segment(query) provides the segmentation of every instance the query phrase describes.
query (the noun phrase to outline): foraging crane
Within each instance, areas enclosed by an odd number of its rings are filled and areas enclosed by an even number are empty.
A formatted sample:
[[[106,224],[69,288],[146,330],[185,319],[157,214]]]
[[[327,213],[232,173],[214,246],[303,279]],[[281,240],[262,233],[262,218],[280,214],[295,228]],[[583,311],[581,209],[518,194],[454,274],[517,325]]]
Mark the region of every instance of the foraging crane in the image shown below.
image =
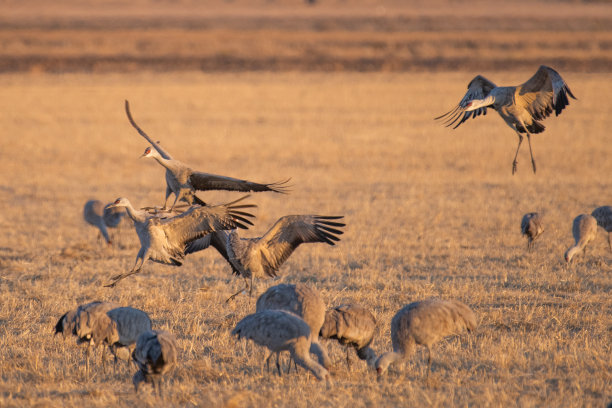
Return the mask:
[[[256,238],[241,238],[236,231],[227,232],[223,231],[217,231],[199,240],[192,242],[185,251],[186,254],[202,250],[211,245],[223,256],[230,265],[234,274],[242,277],[245,281],[245,287],[230,297],[228,301],[247,289],[250,294],[253,288],[253,277],[276,277],[279,269],[298,246],[303,243],[315,243],[320,242],[335,245],[334,241],[340,241],[338,236],[344,233],[337,228],[345,227],[344,223],[332,221],[343,218],[342,216],[290,215],[280,218],[263,236]],[[247,279],[251,281],[249,286]]]
[[[136,273],[140,272],[145,261],[149,259],[156,262],[169,265],[181,266],[189,243],[203,237],[212,232],[223,229],[240,228],[248,228],[247,225],[254,225],[246,218],[255,216],[242,210],[256,207],[251,204],[237,204],[249,196],[244,197],[226,204],[211,206],[193,206],[179,215],[164,219],[151,216],[146,210],[136,210],[126,198],[118,198],[112,206],[117,207],[125,207],[129,216],[133,220],[141,245],[134,266],[129,272],[117,275],[111,278],[114,282],[105,286],[113,287],[121,280]]]
[[[140,335],[145,332],[152,330],[152,321],[147,313],[138,309],[130,307],[120,307],[111,310],[106,313],[110,320],[111,329],[110,334],[105,340],[109,347],[111,352],[114,357],[115,370],[118,356],[117,351],[120,348],[133,349]]]
[[[524,215],[521,222],[521,233],[526,236],[528,240],[527,245],[528,251],[531,251],[533,247],[533,243],[544,231],[543,226],[542,217],[539,213],[535,212],[531,212]]]
[[[377,357],[376,353],[369,347],[373,340],[376,329],[376,321],[374,316],[368,309],[356,304],[349,304],[336,307],[327,311],[325,315],[325,319],[320,331],[320,336],[324,338],[337,339],[339,343],[346,346],[346,362],[349,369],[350,369],[349,347],[353,347],[361,360],[365,360],[369,366],[374,367]]]
[[[569,103],[567,95],[574,99],[576,99],[562,77],[552,68],[542,65],[530,79],[521,85],[499,87],[481,75],[477,75],[468,85],[468,91],[456,107],[447,113],[436,118],[444,120],[447,127],[452,125],[456,128],[470,118],[474,118],[482,114],[485,115],[489,107],[496,110],[502,118],[518,135],[519,140],[512,166],[512,174],[516,173],[518,152],[523,140],[523,134],[527,135],[534,174],[536,170],[536,166],[532,151],[530,139],[531,135],[543,132],[546,126],[539,122],[547,117],[554,111],[557,117]]]
[[[144,331],[138,338],[136,347],[132,355],[133,360],[139,368],[139,371],[135,373],[132,380],[137,393],[141,382],[151,383],[155,391],[156,387],[159,396],[162,397],[162,376],[172,370],[176,364],[178,359],[177,344],[175,336],[169,332],[162,330],[157,330],[153,331]]]
[[[330,374],[325,368],[312,359],[309,354],[310,346],[310,328],[304,320],[295,314],[282,310],[264,310],[247,316],[237,323],[231,334],[236,335],[238,339],[245,338],[267,348],[273,353],[279,353],[285,350],[289,351],[293,360],[299,365],[312,372],[318,380],[326,379],[330,380]]]
[[[393,351],[382,354],[376,362],[375,366],[379,377],[383,375],[391,364],[399,360],[406,360],[414,353],[417,344],[425,346],[428,351],[428,362],[427,377],[431,367],[431,347],[444,337],[459,333],[465,330],[472,331],[478,326],[475,315],[469,307],[461,302],[453,300],[428,299],[409,304],[398,311],[391,321],[391,334]]]
[[[574,219],[572,228],[573,236],[575,240],[575,244],[567,250],[564,257],[567,263],[570,263],[573,257],[586,250],[586,245],[596,238],[598,222],[593,216],[586,214],[580,214]]]
[[[102,344],[102,341],[96,341],[92,336],[92,332],[89,328],[95,326],[93,316],[98,313],[105,313],[109,310],[117,308],[117,303],[97,301],[78,306],[77,308],[66,313],[59,319],[55,326],[55,335],[61,332],[65,339],[69,333],[77,337],[77,345],[85,344],[86,348],[85,352],[86,356],[86,373],[89,373],[90,347],[97,347]],[[104,347],[102,351],[101,361],[104,368]]]
[[[328,370],[331,366],[331,362],[325,350],[321,345],[319,341],[319,333],[325,319],[325,304],[319,292],[307,285],[306,284],[281,284],[270,287],[258,299],[256,303],[256,312],[260,312],[266,310],[284,310],[295,314],[303,319],[308,325],[310,329],[311,339],[310,352],[316,355],[320,364]]]
[[[610,251],[612,251],[611,235],[612,235],[612,206],[602,206],[595,209],[591,214],[596,220],[598,225],[608,232],[608,242]]]
[[[84,205],[83,216],[86,222],[93,226],[97,227],[108,245],[112,244],[107,228],[116,228],[119,224],[125,215],[125,211],[123,209],[115,208],[108,208],[108,205],[104,206],[102,202],[98,200],[90,200]]]
[[[155,142],[136,124],[131,115],[128,102],[126,99],[125,108],[128,119],[133,127],[150,143],[152,147],[147,147],[141,157],[153,158],[166,169],[165,177],[166,181],[166,195],[163,208],[166,209],[168,198],[171,193],[175,193],[175,200],[171,208],[172,210],[178,201],[182,200],[190,204],[207,205],[195,195],[195,191],[218,190],[249,192],[271,191],[279,193],[288,193],[286,184],[289,180],[274,183],[262,184],[239,179],[195,171],[185,164],[171,157],[169,153],[162,148]]]

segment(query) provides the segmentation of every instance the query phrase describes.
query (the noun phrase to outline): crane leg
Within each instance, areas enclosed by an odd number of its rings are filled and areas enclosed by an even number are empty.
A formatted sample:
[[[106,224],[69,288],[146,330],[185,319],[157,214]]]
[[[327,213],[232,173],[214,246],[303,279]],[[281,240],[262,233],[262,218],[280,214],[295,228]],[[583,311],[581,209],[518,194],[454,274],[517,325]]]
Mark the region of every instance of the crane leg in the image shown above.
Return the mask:
[[[518,134],[519,140],[518,145],[516,150],[514,159],[512,165],[512,174],[514,175],[517,169],[517,158],[520,147],[523,140],[523,136],[517,131],[516,130],[517,136]]]
[[[111,279],[113,282],[103,286],[106,287],[111,287],[109,288],[115,287],[118,282],[130,276],[140,272],[140,267],[139,269],[133,270],[129,272],[124,274],[120,274],[112,277]]]
[[[609,232],[608,234],[608,238],[609,250],[612,251],[612,247],[611,238],[612,232]]]
[[[276,355],[276,365],[278,372],[279,376],[282,376],[282,372],[280,362],[280,352],[277,352]]]
[[[429,347],[427,347],[428,353],[428,363],[426,375],[426,381],[428,380],[429,374],[431,370],[431,351]]]
[[[536,166],[534,157],[532,151],[532,149],[530,141],[530,136],[531,136],[529,132],[527,132],[527,137],[530,153],[532,164],[532,166],[534,174],[536,173]]]
[[[235,293],[226,300],[226,304],[227,303],[235,298],[235,297],[244,292],[246,293],[248,292],[250,297],[252,290],[252,280],[253,278],[251,274],[251,284],[249,289],[249,286],[248,281],[243,277],[245,283],[245,287],[239,291]]]
[[[346,361],[348,370],[350,371],[351,366],[349,350],[349,346],[348,345],[344,348],[346,348]]]

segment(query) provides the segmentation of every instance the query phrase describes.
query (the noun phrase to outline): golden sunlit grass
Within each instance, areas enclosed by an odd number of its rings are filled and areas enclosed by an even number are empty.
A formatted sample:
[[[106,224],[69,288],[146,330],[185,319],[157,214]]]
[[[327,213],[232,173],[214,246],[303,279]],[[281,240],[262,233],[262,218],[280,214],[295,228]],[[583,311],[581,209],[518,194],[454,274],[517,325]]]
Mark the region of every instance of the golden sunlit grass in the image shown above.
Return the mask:
[[[83,352],[69,339],[53,338],[53,326],[63,313],[81,303],[101,298],[140,308],[150,313],[155,327],[171,330],[178,337],[181,363],[171,376],[165,399],[168,404],[190,406],[603,406],[612,399],[611,322],[612,259],[603,233],[573,265],[564,265],[563,254],[572,243],[571,224],[575,216],[611,202],[610,75],[562,73],[577,98],[560,117],[548,119],[546,132],[533,138],[538,174],[532,175],[527,146],[519,154],[518,174],[510,175],[516,136],[495,113],[470,121],[453,131],[432,120],[456,104],[473,74],[218,74],[7,75],[0,77],[1,168],[0,259],[0,406],[152,406],[158,403],[149,388],[135,396],[130,375],[123,366],[117,376],[95,367],[91,379],[84,375]],[[474,308],[481,326],[472,334],[451,338],[436,345],[430,381],[425,382],[426,354],[420,349],[404,367],[393,368],[381,383],[360,361],[347,373],[342,347],[325,341],[334,362],[334,386],[328,387],[303,371],[281,377],[259,372],[264,350],[234,339],[228,333],[240,318],[254,310],[254,300],[243,296],[228,305],[224,300],[242,284],[219,255],[211,250],[189,256],[180,268],[147,263],[142,273],[127,279],[113,289],[103,288],[111,276],[132,267],[139,246],[131,228],[124,231],[121,245],[105,249],[96,239],[96,232],[82,221],[82,207],[90,197],[108,201],[126,195],[136,206],[161,205],[165,188],[162,168],[153,161],[137,159],[147,145],[130,126],[123,110],[123,99],[129,99],[136,123],[179,159],[202,171],[268,182],[293,177],[291,195],[253,194],[249,201],[258,204],[256,225],[243,236],[259,236],[280,216],[295,213],[345,215],[347,230],[338,246],[312,245],[300,247],[284,266],[278,280],[260,281],[259,290],[278,282],[305,282],[319,289],[329,306],[356,301],[372,309],[380,324],[373,346],[378,353],[390,349],[389,321],[395,312],[406,303],[434,296],[459,299]],[[529,254],[519,231],[521,216],[528,211],[545,212],[546,231]],[[499,85],[522,83],[536,70],[526,72],[481,72]],[[211,192],[201,196],[212,203],[237,198],[237,194]]]

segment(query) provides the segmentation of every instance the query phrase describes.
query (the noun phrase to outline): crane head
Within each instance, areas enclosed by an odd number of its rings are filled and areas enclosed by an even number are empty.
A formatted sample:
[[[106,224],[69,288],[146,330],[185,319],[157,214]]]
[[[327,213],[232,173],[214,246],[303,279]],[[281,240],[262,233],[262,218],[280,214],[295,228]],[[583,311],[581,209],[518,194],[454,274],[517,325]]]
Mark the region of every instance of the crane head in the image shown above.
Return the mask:
[[[118,198],[112,203],[107,206],[107,208],[124,207],[128,207],[130,204],[127,198],[121,197],[119,198]]]
[[[140,158],[145,157],[154,157],[156,152],[151,146],[147,147],[143,153],[140,157]]]

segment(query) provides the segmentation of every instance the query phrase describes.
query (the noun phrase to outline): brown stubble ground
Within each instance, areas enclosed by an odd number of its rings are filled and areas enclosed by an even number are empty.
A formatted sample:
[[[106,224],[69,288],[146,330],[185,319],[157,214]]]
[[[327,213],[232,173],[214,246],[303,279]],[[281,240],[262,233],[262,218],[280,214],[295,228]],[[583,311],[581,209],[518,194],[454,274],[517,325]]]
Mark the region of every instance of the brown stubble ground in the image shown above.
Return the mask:
[[[608,127],[608,75],[569,74],[566,78],[579,98],[559,118],[548,121],[548,131],[533,140],[539,174],[532,175],[526,148],[520,152],[518,174],[509,175],[516,136],[493,114],[453,131],[439,126],[431,118],[452,105],[466,80],[466,74],[263,74],[213,75],[187,74],[25,76],[2,76],[5,97],[1,110],[6,136],[2,145],[4,184],[2,224],[2,404],[130,405],[139,399],[153,403],[149,393],[134,397],[127,372],[115,377],[95,371],[94,380],[85,380],[81,353],[71,342],[52,337],[53,323],[68,309],[92,299],[110,300],[148,310],[156,326],[169,329],[179,337],[182,363],[173,376],[168,398],[178,405],[223,403],[234,396],[250,402],[304,405],[455,404],[600,405],[610,399],[610,256],[602,231],[585,256],[568,268],[561,257],[571,242],[572,217],[610,201]],[[155,163],[136,159],[146,145],[124,118],[123,99],[129,96],[136,121],[152,136],[160,139],[173,155],[203,170],[268,182],[292,176],[293,191],[287,196],[255,194],[249,200],[259,205],[257,224],[247,235],[261,234],[277,217],[292,213],[345,214],[348,228],[337,248],[315,245],[299,249],[283,268],[279,282],[308,282],[319,289],[330,306],[354,300],[371,308],[381,324],[374,346],[379,353],[390,348],[389,322],[394,312],[406,303],[432,296],[460,299],[474,308],[482,322],[476,333],[442,342],[436,349],[431,381],[423,383],[425,353],[417,353],[402,373],[394,370],[380,383],[360,363],[348,374],[340,347],[328,344],[336,362],[334,387],[329,389],[303,373],[279,378],[258,373],[263,352],[236,342],[228,336],[233,323],[254,308],[246,297],[226,306],[224,300],[241,285],[218,255],[210,251],[189,257],[181,269],[147,263],[145,271],[111,290],[103,287],[111,275],[130,268],[138,248],[133,231],[125,230],[121,246],[104,250],[81,218],[82,204],[91,197],[109,201],[125,195],[137,205],[160,204],[163,197],[163,172]],[[530,255],[518,229],[523,212],[546,211],[546,231]],[[528,74],[499,72],[494,75],[511,83]],[[209,193],[209,201],[220,202],[238,195]]]
[[[349,73],[276,72],[244,73],[153,72],[50,74],[17,73],[1,75],[0,202],[0,291],[0,406],[152,406],[158,403],[148,388],[135,396],[129,372],[122,366],[117,377],[94,366],[92,378],[85,377],[83,354],[71,340],[52,336],[54,323],[69,308],[99,298],[147,310],[157,327],[170,330],[178,336],[181,364],[171,376],[164,403],[179,406],[602,406],[612,400],[611,319],[612,260],[603,230],[575,264],[566,266],[562,255],[572,243],[571,224],[575,216],[611,202],[610,73],[580,73],[576,71],[561,72],[578,98],[559,117],[546,120],[547,131],[532,141],[539,173],[531,173],[527,144],[520,151],[518,174],[509,174],[517,138],[494,112],[451,131],[432,120],[456,104],[475,72],[399,73]],[[112,275],[130,269],[139,247],[132,227],[126,227],[114,247],[105,249],[80,215],[86,199],[111,200],[125,195],[137,206],[161,204],[164,192],[163,171],[155,162],[136,159],[147,146],[126,121],[123,100],[129,98],[135,120],[177,158],[201,170],[259,181],[277,181],[291,176],[291,195],[253,194],[249,200],[258,205],[256,225],[243,235],[261,235],[279,216],[298,213],[345,214],[347,230],[338,246],[311,245],[298,249],[285,265],[277,281],[260,281],[259,291],[279,282],[307,282],[320,290],[329,306],[358,301],[372,310],[380,324],[373,346],[377,352],[390,350],[389,321],[405,303],[433,296],[463,300],[476,311],[481,325],[474,333],[451,338],[436,345],[430,381],[425,382],[426,352],[420,349],[404,367],[393,368],[382,382],[353,356],[353,371],[347,371],[341,347],[325,341],[334,362],[334,386],[328,387],[303,371],[282,377],[260,373],[263,350],[230,338],[229,331],[240,318],[254,309],[254,300],[243,297],[227,305],[224,300],[242,285],[218,254],[209,250],[189,257],[181,269],[149,263],[141,274],[128,279],[113,289],[103,288]],[[545,211],[546,231],[529,254],[519,230],[521,216],[528,211]],[[518,72],[477,70],[498,84],[518,84],[531,75],[535,66]],[[240,194],[210,193],[202,196],[213,204],[237,198]]]

